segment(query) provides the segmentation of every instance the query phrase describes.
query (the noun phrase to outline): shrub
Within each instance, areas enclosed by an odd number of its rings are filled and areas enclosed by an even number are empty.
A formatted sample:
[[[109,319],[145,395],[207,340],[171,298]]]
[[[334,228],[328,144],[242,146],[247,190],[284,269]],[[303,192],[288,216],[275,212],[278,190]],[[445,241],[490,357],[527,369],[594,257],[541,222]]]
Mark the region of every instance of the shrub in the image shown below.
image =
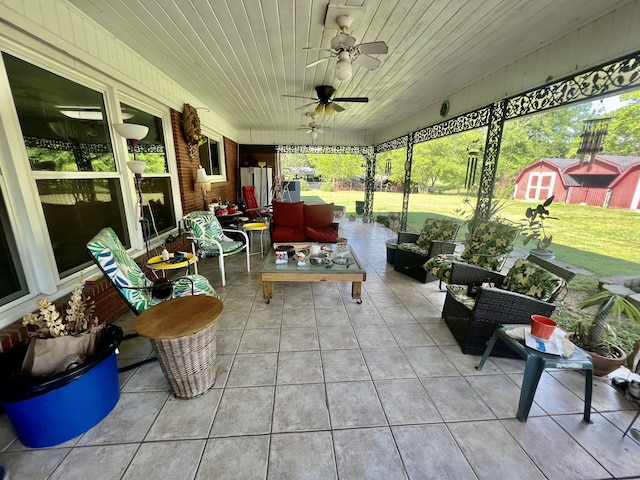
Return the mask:
[[[334,191],[333,185],[332,182],[323,182],[320,189],[321,191],[325,191],[330,192]]]

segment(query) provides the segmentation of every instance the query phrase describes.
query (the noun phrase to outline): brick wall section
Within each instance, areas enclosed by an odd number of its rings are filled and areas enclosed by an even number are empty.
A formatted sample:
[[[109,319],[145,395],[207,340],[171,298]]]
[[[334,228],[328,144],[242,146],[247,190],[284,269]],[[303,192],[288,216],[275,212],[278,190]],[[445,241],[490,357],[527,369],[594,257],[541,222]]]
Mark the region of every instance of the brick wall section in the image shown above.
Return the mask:
[[[182,126],[182,114],[171,108],[172,132],[175,146],[182,205],[182,209],[185,214],[195,210],[203,210],[202,192],[194,190],[195,177],[199,162],[199,152],[195,151],[193,161],[189,156],[189,150],[184,137]],[[225,162],[226,166],[227,182],[212,183],[211,191],[207,192],[207,202],[209,203],[218,198],[226,199],[233,203],[237,203],[237,178],[238,144],[227,138],[223,138]]]
[[[172,109],[171,116],[173,138],[176,151],[179,184],[183,213],[202,209],[202,194],[194,190],[195,173],[199,162],[199,157],[196,149],[194,161],[190,159],[182,128],[182,114]],[[130,309],[109,281],[102,277],[93,284],[85,286],[84,293],[93,299],[96,307],[95,314],[102,322],[113,323]],[[212,184],[212,189],[208,194],[208,202],[218,197],[225,198],[232,202],[237,202],[237,176],[238,144],[224,137],[224,146],[227,176],[227,182]],[[21,325],[21,319],[0,330],[0,352],[5,351],[27,339],[26,329]],[[171,243],[168,248],[171,252],[180,251],[191,251],[190,241],[182,234],[176,241]],[[69,296],[55,300],[57,305],[64,305],[69,300]],[[140,264],[144,264],[145,258],[141,256],[135,260]],[[142,265],[143,272],[148,273],[148,269]]]

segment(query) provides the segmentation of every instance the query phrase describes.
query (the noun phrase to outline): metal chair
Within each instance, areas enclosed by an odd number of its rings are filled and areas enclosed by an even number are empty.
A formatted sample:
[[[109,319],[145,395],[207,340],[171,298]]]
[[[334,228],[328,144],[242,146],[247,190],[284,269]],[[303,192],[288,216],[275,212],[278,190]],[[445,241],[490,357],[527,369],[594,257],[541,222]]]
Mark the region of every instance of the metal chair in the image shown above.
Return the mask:
[[[250,272],[249,241],[247,234],[243,231],[231,229],[223,228],[214,214],[203,211],[197,211],[188,213],[183,219],[185,226],[190,233],[188,237],[192,242],[192,248],[193,254],[201,258],[210,257],[218,257],[223,288],[226,284],[225,266],[224,258],[244,251],[246,256],[247,272]],[[235,240],[224,234],[227,233],[241,240]],[[196,261],[195,268],[197,274],[198,268],[198,264]]]
[[[271,209],[271,205],[263,206],[259,206],[255,193],[255,186],[242,186],[243,197],[246,207],[245,212],[250,219],[256,219],[256,217],[268,223],[272,215]]]

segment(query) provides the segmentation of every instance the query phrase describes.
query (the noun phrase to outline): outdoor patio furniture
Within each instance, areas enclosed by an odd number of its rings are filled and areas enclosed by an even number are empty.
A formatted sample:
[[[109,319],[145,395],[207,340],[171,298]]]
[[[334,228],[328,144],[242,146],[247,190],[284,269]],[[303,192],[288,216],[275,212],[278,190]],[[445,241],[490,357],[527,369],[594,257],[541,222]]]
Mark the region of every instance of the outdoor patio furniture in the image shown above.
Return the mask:
[[[194,274],[172,279],[163,279],[163,283],[159,285],[147,277],[137,263],[129,255],[111,227],[104,228],[88,242],[86,246],[89,253],[102,272],[111,282],[133,312],[138,315],[152,306],[166,299],[192,295],[207,295],[218,298],[217,294],[207,279],[203,276]]]
[[[441,288],[443,282],[450,283],[451,262],[462,262],[496,271],[500,271],[513,247],[520,232],[520,226],[488,221],[480,221],[465,241],[465,248],[460,256],[448,254],[435,256],[429,259],[423,266],[426,271],[439,279]]]
[[[185,226],[189,232],[188,238],[192,241],[192,250],[193,254],[201,258],[212,257],[218,257],[219,266],[221,274],[222,287],[226,286],[226,280],[224,258],[244,251],[246,258],[247,272],[250,272],[249,240],[246,232],[239,230],[223,228],[214,214],[203,211],[194,211],[186,215],[183,219]],[[226,233],[241,240],[235,240],[224,233]],[[195,268],[198,273],[198,265],[196,261]]]
[[[521,326],[517,325],[503,325],[495,330],[476,370],[482,370],[484,364],[491,353],[497,341],[503,342],[515,353],[526,361],[524,374],[516,417],[521,422],[526,422],[530,411],[541,375],[546,368],[585,370],[584,422],[590,423],[590,416],[593,385],[593,364],[590,356],[580,348],[574,347],[573,353],[566,358],[552,354],[544,353],[528,347],[522,341],[508,335],[507,331]]]
[[[268,223],[272,215],[271,209],[271,205],[260,206],[255,195],[255,186],[250,185],[248,186],[242,186],[242,193],[246,207],[245,212],[250,219],[256,219],[262,222]]]
[[[454,240],[461,224],[455,220],[441,219],[426,219],[419,234],[407,232],[399,232],[397,249],[395,253],[394,269],[424,283],[437,279],[422,266],[431,258],[441,254],[453,254],[455,247]]]
[[[533,313],[550,317],[555,309],[554,301],[566,287],[566,280],[536,264],[532,254],[528,259],[518,259],[506,275],[484,268],[454,261],[451,266],[451,282],[448,286],[442,313],[443,318],[465,354],[482,354],[494,330],[502,324],[530,324]],[[494,355],[514,357],[514,351],[499,340],[493,350]],[[569,271],[568,276],[573,276]]]

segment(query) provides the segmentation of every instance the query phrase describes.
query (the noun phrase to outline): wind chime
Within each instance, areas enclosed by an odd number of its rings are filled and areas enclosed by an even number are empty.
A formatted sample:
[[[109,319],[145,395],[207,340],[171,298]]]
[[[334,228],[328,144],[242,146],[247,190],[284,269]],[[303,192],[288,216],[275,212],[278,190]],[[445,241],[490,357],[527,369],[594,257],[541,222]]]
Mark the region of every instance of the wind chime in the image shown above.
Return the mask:
[[[577,150],[577,154],[581,156],[580,163],[581,168],[586,157],[589,157],[588,167],[592,167],[596,154],[603,150],[603,146],[602,146],[604,138],[608,132],[608,126],[611,118],[605,118],[585,120],[583,131],[581,135],[582,140],[580,148]]]
[[[467,161],[467,169],[465,179],[465,189],[469,190],[473,185],[475,185],[477,169],[478,158],[480,151],[478,144],[478,140],[474,140],[471,145],[467,147],[468,156]]]

